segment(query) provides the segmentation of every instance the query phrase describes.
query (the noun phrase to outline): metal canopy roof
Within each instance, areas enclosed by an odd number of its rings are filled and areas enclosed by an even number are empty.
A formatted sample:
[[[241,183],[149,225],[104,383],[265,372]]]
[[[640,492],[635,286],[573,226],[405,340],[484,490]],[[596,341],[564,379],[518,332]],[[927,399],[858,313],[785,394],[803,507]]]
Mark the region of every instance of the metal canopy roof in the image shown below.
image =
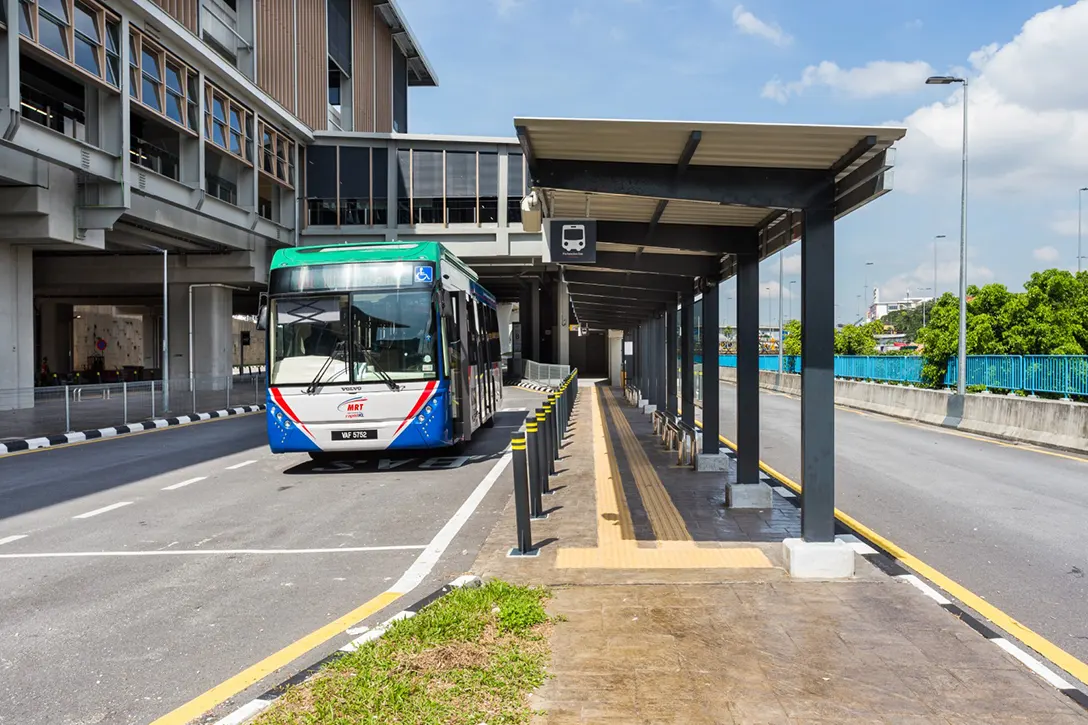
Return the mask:
[[[758,254],[762,260],[799,239],[802,215],[792,213],[810,206],[834,206],[836,220],[887,192],[884,175],[891,169],[891,146],[906,135],[905,128],[712,122],[537,118],[515,118],[514,125],[528,165],[532,185],[542,197],[546,217],[598,219],[598,262],[595,266],[569,267],[566,274],[578,321],[605,322],[645,317],[643,306],[628,304],[642,290],[656,290],[644,297],[663,309],[662,294],[695,290],[697,279],[732,277],[737,254]],[[601,303],[601,290],[631,290],[611,305]]]

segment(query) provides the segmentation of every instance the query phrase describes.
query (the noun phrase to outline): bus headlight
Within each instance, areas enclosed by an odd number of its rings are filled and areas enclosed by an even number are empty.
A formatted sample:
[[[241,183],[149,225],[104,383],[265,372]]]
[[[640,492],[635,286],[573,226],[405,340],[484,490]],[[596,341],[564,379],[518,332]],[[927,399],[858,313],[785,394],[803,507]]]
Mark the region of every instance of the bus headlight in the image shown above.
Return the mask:
[[[427,405],[425,408],[425,413],[429,415],[432,411],[432,409],[430,405]]]
[[[420,424],[421,422],[421,424],[425,422],[425,416],[422,414],[420,414],[417,419]]]

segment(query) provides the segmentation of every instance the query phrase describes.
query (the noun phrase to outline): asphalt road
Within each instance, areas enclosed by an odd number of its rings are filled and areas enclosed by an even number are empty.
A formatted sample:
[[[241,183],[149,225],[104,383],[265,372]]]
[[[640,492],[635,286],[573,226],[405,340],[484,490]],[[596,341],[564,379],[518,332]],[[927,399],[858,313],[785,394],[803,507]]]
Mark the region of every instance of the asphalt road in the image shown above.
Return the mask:
[[[836,413],[836,506],[961,584],[1083,661],[1088,661],[1088,459],[987,440],[871,414],[839,409]],[[782,473],[800,482],[800,400],[764,391],[761,395],[761,458]],[[735,387],[722,384],[720,421],[723,435],[736,441]]]
[[[219,420],[104,441],[0,458],[0,722],[4,725],[146,724],[384,591],[401,577],[497,462],[522,414],[507,412],[458,456],[443,452],[405,457],[376,456],[317,465],[303,455],[272,456],[267,448],[263,414]],[[467,570],[505,503],[512,485],[507,467],[415,594],[428,592]],[[345,634],[233,700],[242,703],[353,638]],[[537,406],[539,395],[509,389],[504,408]],[[392,604],[384,616],[412,602],[411,594]]]

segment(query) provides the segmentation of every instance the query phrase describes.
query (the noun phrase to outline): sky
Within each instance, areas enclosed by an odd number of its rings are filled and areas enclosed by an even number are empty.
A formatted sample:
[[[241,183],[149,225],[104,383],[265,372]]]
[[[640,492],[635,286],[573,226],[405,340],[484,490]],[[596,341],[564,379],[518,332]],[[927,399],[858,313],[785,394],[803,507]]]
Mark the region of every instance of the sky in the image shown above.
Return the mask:
[[[952,74],[968,78],[968,283],[998,282],[1019,290],[1032,271],[1055,267],[1077,269],[1078,191],[1088,183],[1088,2],[960,0],[896,3],[867,0],[745,0],[400,0],[400,5],[440,81],[439,88],[412,88],[409,99],[409,131],[419,133],[513,136],[514,116],[539,116],[904,126],[908,135],[897,144],[890,181],[893,191],[841,220],[836,227],[836,300],[838,321],[851,323],[876,286],[883,301],[930,294],[957,290],[964,94],[959,86],[926,86],[927,75]],[[779,257],[761,263],[761,323],[778,324]],[[791,279],[794,315],[799,316],[800,247],[795,245],[785,252],[782,313],[789,319]],[[734,321],[734,283],[723,288],[723,323]]]

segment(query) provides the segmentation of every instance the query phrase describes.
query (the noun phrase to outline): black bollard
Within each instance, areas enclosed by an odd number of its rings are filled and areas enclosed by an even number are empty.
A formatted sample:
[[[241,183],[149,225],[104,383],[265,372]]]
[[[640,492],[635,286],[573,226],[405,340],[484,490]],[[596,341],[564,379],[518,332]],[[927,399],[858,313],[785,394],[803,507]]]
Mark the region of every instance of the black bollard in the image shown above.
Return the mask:
[[[511,434],[511,442],[517,533],[517,546],[510,550],[508,556],[531,556],[537,553],[532,547],[532,541],[529,506],[528,476],[525,432],[519,431]]]
[[[541,498],[542,492],[541,486],[539,449],[541,445],[540,433],[535,414],[528,414],[525,424],[527,447],[529,497],[529,504],[530,518],[539,519],[548,518],[543,513],[543,506]]]
[[[557,442],[554,434],[555,428],[555,415],[553,403],[553,396],[549,395],[548,399],[544,406],[546,435],[548,442],[547,453],[545,460],[547,467],[547,472],[549,476],[556,474],[555,462],[558,458]]]
[[[538,408],[535,413],[538,431],[537,436],[538,445],[536,450],[537,462],[538,480],[540,484],[542,494],[546,494],[550,493],[548,480],[548,468],[547,464],[548,450],[549,443],[547,433],[547,419],[543,408]]]

